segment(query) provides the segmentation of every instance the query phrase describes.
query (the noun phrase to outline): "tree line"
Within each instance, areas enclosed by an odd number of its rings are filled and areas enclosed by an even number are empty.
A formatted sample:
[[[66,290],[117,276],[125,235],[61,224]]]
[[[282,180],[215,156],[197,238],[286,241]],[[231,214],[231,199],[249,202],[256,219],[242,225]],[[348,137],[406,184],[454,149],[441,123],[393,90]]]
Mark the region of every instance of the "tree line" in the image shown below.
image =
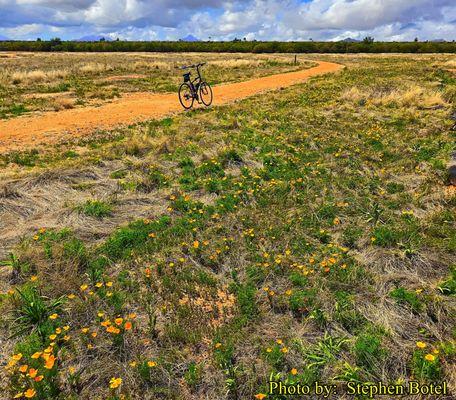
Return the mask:
[[[210,42],[156,41],[108,41],[88,42],[64,41],[57,38],[51,40],[23,41],[0,41],[0,51],[64,52],[229,52],[252,53],[456,53],[456,42],[377,42],[365,40],[361,42],[321,42],[307,41],[297,42],[253,41]]]

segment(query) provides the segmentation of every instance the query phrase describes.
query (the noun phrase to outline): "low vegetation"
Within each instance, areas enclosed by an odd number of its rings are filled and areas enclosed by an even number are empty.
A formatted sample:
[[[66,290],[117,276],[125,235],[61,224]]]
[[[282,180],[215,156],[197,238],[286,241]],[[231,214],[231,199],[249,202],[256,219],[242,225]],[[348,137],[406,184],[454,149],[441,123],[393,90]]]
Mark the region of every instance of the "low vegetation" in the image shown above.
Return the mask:
[[[4,53],[7,57],[2,58],[0,52],[0,118],[10,118],[36,111],[59,111],[65,109],[90,105],[97,105],[129,93],[140,92],[176,92],[183,80],[182,73],[177,67],[207,60],[208,64],[204,68],[203,72],[211,84],[245,80],[272,74],[308,68],[314,65],[299,58],[296,63],[292,55],[261,55],[253,56],[241,54],[232,55],[204,54],[148,54],[134,53],[124,54],[110,53],[106,54],[100,53],[88,56],[84,54],[24,53]]]
[[[238,53],[419,53],[456,53],[456,47],[455,42],[421,42],[417,41],[409,42],[376,42],[372,37],[366,37],[363,41],[357,42],[344,41],[334,42],[303,41],[297,42],[273,42],[249,41],[238,39],[228,42],[196,42],[144,41],[140,42],[128,41],[111,41],[101,40],[97,42],[81,42],[61,41],[58,37],[47,41],[0,41],[0,51],[33,51],[56,52],[130,52],[134,51],[151,52],[211,52],[218,53],[223,52]]]
[[[451,116],[455,106],[445,96],[456,78],[442,66],[450,57],[324,56],[327,60],[342,62],[348,67],[337,75],[317,77],[307,83],[221,107],[196,110],[159,121],[152,121],[73,143],[24,154],[4,155],[2,176],[11,181],[0,200],[0,204],[33,204],[27,194],[38,184],[61,193],[82,193],[85,202],[52,206],[53,213],[63,206],[66,217],[33,232],[21,241],[3,263],[10,285],[1,296],[3,349],[6,367],[1,373],[3,389],[10,396],[49,399],[129,398],[198,399],[285,399],[268,394],[268,381],[311,383],[316,381],[342,386],[349,382],[447,382],[451,391],[456,390],[454,369],[455,353],[456,192],[447,188],[446,163],[455,148]],[[26,182],[26,194],[17,182]],[[111,227],[104,235],[99,234],[105,226]],[[122,224],[116,216],[127,215]]]

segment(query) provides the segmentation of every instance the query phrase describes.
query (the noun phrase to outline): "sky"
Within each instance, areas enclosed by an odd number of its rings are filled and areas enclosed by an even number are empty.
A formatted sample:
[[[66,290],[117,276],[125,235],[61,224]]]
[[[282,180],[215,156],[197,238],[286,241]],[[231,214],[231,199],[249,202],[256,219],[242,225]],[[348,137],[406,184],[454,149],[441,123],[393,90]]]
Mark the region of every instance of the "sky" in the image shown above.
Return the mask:
[[[177,40],[190,34],[202,40],[231,40],[235,37],[250,40],[339,40],[349,37],[357,39],[372,36],[375,40],[398,41],[410,41],[417,37],[421,40],[456,40],[456,0],[0,0],[0,38],[29,39],[59,37],[65,40],[77,39],[89,35],[98,35],[113,39],[118,38],[125,40]]]

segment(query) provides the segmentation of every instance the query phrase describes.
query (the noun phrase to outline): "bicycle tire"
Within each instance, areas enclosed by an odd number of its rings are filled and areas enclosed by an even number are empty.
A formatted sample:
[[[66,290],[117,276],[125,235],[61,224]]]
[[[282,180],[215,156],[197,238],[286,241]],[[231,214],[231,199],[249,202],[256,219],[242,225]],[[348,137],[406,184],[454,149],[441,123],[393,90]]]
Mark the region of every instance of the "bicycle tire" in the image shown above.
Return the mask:
[[[179,100],[184,109],[188,109],[192,108],[194,102],[194,98],[192,90],[189,84],[188,84],[184,82],[180,85],[178,93]],[[190,97],[191,99],[190,103],[189,104]]]
[[[210,106],[213,100],[213,94],[211,86],[206,82],[204,81],[200,83],[199,90],[199,98],[204,105],[206,106]]]

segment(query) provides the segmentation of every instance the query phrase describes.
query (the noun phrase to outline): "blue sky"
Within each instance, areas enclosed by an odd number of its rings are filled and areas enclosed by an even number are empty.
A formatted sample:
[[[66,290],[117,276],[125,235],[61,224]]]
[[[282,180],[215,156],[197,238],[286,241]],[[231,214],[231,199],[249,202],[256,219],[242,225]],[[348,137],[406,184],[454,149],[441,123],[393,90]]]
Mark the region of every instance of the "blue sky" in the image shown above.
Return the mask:
[[[262,40],[338,40],[348,37],[361,38],[370,35],[379,40],[412,40],[416,37],[422,40],[444,39],[449,40],[456,39],[456,0],[236,0],[0,0],[0,36],[15,39],[29,39],[57,37],[64,39],[74,39],[89,35],[101,35],[106,37],[133,40],[175,40],[190,34],[204,40],[230,40],[235,37]]]

